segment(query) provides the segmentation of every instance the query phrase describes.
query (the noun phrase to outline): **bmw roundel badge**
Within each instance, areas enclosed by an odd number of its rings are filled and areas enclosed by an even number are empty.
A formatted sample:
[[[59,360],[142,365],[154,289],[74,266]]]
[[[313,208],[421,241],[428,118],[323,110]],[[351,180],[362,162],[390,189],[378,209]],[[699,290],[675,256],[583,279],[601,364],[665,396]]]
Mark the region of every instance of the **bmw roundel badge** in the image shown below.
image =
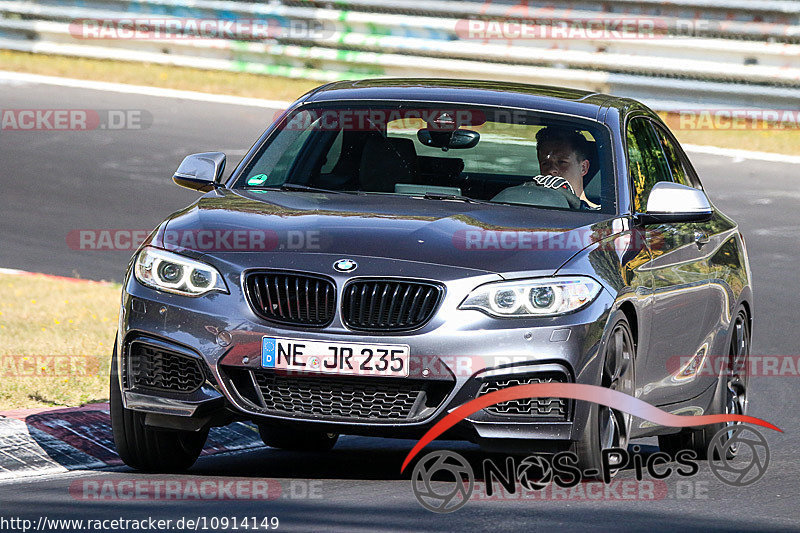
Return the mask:
[[[340,259],[333,264],[334,269],[340,272],[351,272],[357,268],[357,264],[355,261],[348,259]]]

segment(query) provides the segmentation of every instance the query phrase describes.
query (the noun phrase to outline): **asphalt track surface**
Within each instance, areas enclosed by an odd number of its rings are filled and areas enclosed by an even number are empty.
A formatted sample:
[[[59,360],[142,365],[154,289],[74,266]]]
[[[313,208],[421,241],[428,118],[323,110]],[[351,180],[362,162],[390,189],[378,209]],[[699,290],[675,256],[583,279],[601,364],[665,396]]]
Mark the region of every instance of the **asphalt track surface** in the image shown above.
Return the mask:
[[[771,461],[764,479],[747,488],[733,488],[719,482],[704,464],[689,486],[670,477],[667,496],[656,501],[625,501],[617,498],[583,501],[473,501],[450,515],[427,512],[414,500],[407,472],[401,476],[399,468],[413,441],[343,437],[333,451],[324,454],[284,452],[267,448],[203,458],[181,480],[267,479],[282,486],[281,498],[271,501],[85,501],[70,494],[69,485],[87,480],[177,479],[169,476],[150,476],[119,468],[0,483],[0,516],[101,519],[150,517],[176,520],[182,517],[279,517],[281,530],[315,531],[498,530],[666,530],[767,531],[800,529],[800,448],[797,443],[800,378],[770,376],[753,378],[750,387],[750,413],[782,427],[784,434],[763,430],[770,444]],[[154,118],[151,128],[138,131],[46,132],[0,132],[0,266],[91,279],[120,280],[131,252],[78,251],[67,246],[66,235],[73,229],[152,229],[164,216],[190,203],[197,195],[174,185],[169,178],[184,154],[220,149],[230,154],[230,169],[272,118],[274,112],[264,109],[43,85],[0,83],[1,108],[146,109]],[[756,321],[752,354],[783,355],[798,354],[798,260],[800,256],[800,192],[797,169],[788,164],[696,155],[691,156],[714,203],[739,222],[746,237],[754,278]],[[477,463],[481,457],[470,444],[436,442],[428,449],[453,448]],[[619,478],[633,479],[632,471],[624,471]]]

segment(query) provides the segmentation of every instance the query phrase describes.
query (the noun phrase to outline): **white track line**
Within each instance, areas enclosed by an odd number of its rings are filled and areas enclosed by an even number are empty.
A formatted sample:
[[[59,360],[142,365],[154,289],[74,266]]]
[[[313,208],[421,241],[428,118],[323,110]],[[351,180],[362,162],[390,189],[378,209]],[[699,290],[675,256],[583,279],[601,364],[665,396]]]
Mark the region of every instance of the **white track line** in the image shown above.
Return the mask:
[[[206,93],[154,87],[76,79],[6,71],[0,71],[0,83],[7,82],[46,84],[67,87],[89,89],[104,91],[160,97],[177,98],[199,101],[275,109],[286,109],[291,102]]]
[[[275,109],[286,109],[292,102],[285,101],[260,99],[162,88],[115,83],[84,80],[6,71],[0,71],[0,84],[9,82],[46,84],[64,87],[80,88],[122,93],[159,97],[178,98],[189,100]],[[800,155],[796,156],[764,152],[759,152],[699,145],[683,144],[685,150],[691,152],[717,156],[728,157],[739,160],[753,160],[794,164],[800,164]]]
[[[33,272],[16,269],[6,268],[0,268],[0,274],[26,276],[36,276],[56,280],[61,280],[70,282],[74,282],[104,285],[108,286],[112,286],[116,284],[103,280],[99,281],[79,278],[74,278],[65,276],[61,276],[37,272]]]
[[[755,160],[780,163],[800,164],[800,155],[795,156],[791,155],[764,152],[760,152],[700,145],[682,144],[680,145],[688,152],[727,157],[742,160]]]

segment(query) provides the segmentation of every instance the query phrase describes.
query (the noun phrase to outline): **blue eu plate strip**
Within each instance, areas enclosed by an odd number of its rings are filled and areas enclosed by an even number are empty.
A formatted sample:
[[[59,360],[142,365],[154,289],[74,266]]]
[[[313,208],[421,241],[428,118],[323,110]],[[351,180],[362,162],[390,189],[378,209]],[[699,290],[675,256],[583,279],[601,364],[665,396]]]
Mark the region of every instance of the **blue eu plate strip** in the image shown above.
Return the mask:
[[[266,338],[266,337],[262,339],[262,367],[267,368],[275,368],[276,348],[276,340],[273,338]]]

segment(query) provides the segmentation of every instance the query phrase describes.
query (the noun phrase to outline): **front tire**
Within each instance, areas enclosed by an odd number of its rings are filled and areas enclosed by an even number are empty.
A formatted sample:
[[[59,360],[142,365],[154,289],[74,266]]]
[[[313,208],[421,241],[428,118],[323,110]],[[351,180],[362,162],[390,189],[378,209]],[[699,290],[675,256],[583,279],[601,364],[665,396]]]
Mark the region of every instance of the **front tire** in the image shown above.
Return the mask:
[[[145,425],[145,413],[129,410],[123,406],[117,362],[117,347],[116,342],[111,364],[109,401],[112,431],[118,455],[126,465],[138,470],[158,472],[173,472],[185,470],[194,464],[202,450],[207,438],[208,430],[196,432],[171,430],[159,430]]]
[[[632,417],[628,414],[596,403],[591,403],[587,424],[580,440],[576,442],[573,448],[578,457],[578,467],[581,471],[592,470],[597,472],[595,476],[589,475],[585,477],[601,477],[603,468],[602,451],[611,448],[627,448]],[[634,390],[634,364],[636,348],[630,326],[624,313],[617,311],[608,319],[611,326],[603,347],[602,368],[599,382],[601,386],[633,396]],[[622,456],[617,456],[617,464],[622,467]],[[611,475],[615,475],[619,468],[613,468]],[[611,456],[612,466],[615,457]]]

